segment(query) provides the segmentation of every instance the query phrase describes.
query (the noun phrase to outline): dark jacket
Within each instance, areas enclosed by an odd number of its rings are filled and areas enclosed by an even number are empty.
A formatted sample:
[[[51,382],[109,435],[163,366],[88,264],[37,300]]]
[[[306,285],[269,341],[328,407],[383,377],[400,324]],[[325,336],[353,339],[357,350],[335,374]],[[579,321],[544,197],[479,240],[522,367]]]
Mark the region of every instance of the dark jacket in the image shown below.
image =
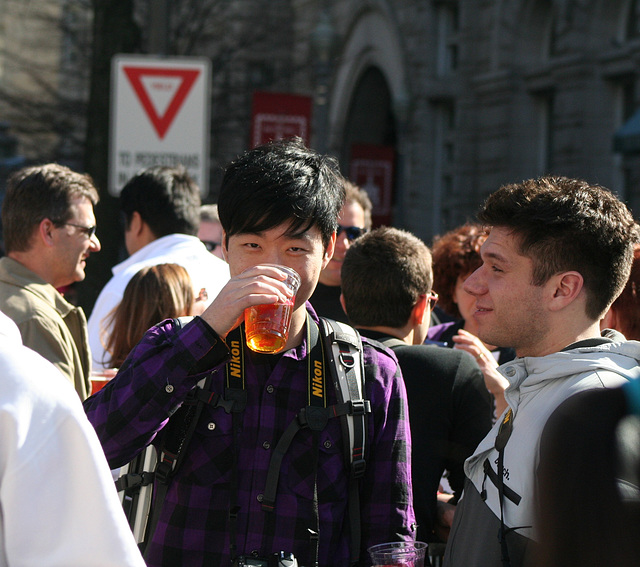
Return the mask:
[[[464,351],[424,345],[408,345],[381,333],[368,330],[359,330],[363,336],[382,342],[391,348],[397,356],[406,386],[409,409],[409,418],[412,434],[412,475],[414,491],[414,507],[418,524],[417,540],[428,541],[437,540],[432,532],[436,516],[436,497],[440,481],[445,469],[449,471],[448,480],[454,492],[454,504],[461,494],[464,483],[463,465],[466,458],[472,454],[478,444],[490,430],[492,421],[492,402],[484,383],[482,372],[473,357]]]

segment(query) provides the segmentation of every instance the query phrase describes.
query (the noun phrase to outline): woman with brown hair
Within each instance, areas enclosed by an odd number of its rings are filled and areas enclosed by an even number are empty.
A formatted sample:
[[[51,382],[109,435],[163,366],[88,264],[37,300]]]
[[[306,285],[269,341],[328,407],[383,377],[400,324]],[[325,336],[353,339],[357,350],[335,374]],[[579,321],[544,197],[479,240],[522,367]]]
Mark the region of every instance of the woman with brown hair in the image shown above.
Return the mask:
[[[176,264],[168,263],[145,267],[135,274],[126,287],[121,303],[112,311],[107,328],[112,328],[112,333],[106,340],[106,349],[110,356],[110,365],[116,368],[120,367],[130,352],[149,328],[165,319],[197,314],[202,312],[205,291],[201,290],[200,294],[196,299],[191,278],[185,268]],[[202,308],[198,310],[198,303]]]
[[[484,375],[486,387],[495,398],[496,414],[500,415],[506,406],[504,399],[504,390],[507,385],[507,380],[496,371],[498,366],[514,358],[515,354],[513,350],[508,348],[498,348],[483,343],[477,336],[477,325],[472,316],[475,309],[475,297],[463,290],[464,281],[482,264],[480,249],[487,236],[481,224],[467,223],[435,239],[432,249],[434,281],[433,288],[439,295],[439,307],[455,320],[433,326],[429,329],[427,341],[439,343],[443,346],[465,350],[474,356]]]

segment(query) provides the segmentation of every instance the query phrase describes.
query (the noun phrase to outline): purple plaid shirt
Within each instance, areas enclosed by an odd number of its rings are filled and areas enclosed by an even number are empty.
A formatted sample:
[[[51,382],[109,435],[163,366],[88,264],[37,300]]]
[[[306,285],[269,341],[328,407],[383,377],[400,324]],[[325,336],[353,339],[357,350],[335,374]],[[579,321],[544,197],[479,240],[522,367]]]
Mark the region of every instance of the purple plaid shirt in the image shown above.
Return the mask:
[[[279,551],[293,552],[301,565],[309,565],[309,528],[313,528],[314,448],[309,429],[299,430],[284,458],[281,469],[274,512],[264,512],[260,504],[272,451],[281,435],[302,407],[307,406],[307,340],[300,346],[285,352],[282,356],[255,355],[245,348],[247,406],[242,416],[238,442],[237,547],[240,554],[256,552],[262,556]],[[227,346],[203,320],[197,317],[180,330],[170,319],[149,330],[109,385],[85,402],[85,409],[96,430],[112,468],[123,465],[154,440],[170,415],[200,379],[213,370],[213,392],[223,392],[226,377],[225,366],[230,356]],[[230,566],[229,512],[234,450],[232,417],[221,408],[206,407],[201,415],[185,459],[171,484],[148,554],[148,566]],[[366,548],[377,543],[415,538],[410,461],[411,443],[404,384],[395,358],[388,350],[365,342],[366,394],[373,408],[368,423],[367,467],[360,488],[362,541],[361,564],[370,564]],[[344,464],[344,440],[339,419],[330,419],[324,430],[320,432],[317,475],[320,528],[319,537],[319,566],[349,566],[348,472]],[[334,388],[328,387],[329,404],[336,403]]]

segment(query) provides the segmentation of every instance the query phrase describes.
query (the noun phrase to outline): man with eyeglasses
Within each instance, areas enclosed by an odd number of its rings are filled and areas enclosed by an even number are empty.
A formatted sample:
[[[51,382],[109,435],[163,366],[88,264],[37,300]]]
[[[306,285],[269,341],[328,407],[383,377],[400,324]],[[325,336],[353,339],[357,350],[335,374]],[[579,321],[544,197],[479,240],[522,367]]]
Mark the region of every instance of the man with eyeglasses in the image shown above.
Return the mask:
[[[338,219],[337,239],[333,256],[329,263],[321,272],[319,282],[310,300],[318,315],[344,322],[349,322],[340,303],[341,285],[341,271],[346,252],[355,240],[370,230],[372,225],[372,202],[365,191],[349,181],[345,181],[346,198]]]
[[[90,393],[91,356],[87,336],[87,322],[83,310],[69,303],[58,290],[76,282],[84,280],[86,261],[89,255],[100,250],[101,246],[96,234],[96,223],[93,208],[100,198],[89,175],[77,173],[57,163],[23,168],[9,179],[2,207],[2,219],[6,256],[0,259],[0,309],[16,323],[21,333],[23,343],[54,364],[71,383],[83,401]]]
[[[368,233],[353,243],[346,254],[342,268],[342,301],[347,315],[362,336],[380,342],[394,351],[400,365],[407,392],[412,440],[414,507],[418,525],[417,540],[437,543],[445,539],[455,509],[453,505],[461,495],[465,478],[463,467],[465,460],[489,431],[492,423],[492,405],[480,368],[472,356],[464,351],[423,344],[430,322],[430,313],[438,298],[431,288],[433,280],[431,254],[427,246],[413,234],[394,228],[382,227]],[[454,496],[442,495],[437,499],[440,481],[446,468]]]

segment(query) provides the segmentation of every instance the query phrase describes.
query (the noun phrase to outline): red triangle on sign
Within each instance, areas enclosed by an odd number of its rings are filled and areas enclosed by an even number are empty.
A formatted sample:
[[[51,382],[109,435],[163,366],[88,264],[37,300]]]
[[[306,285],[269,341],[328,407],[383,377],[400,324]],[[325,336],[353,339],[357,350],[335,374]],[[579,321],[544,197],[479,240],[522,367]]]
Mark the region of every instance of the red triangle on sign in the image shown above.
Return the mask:
[[[166,69],[150,67],[130,67],[124,66],[123,69],[149,118],[160,139],[163,139],[200,73],[200,70],[190,69]],[[142,81],[142,77],[146,76],[159,77],[177,77],[182,79],[173,97],[162,116],[158,114]]]

